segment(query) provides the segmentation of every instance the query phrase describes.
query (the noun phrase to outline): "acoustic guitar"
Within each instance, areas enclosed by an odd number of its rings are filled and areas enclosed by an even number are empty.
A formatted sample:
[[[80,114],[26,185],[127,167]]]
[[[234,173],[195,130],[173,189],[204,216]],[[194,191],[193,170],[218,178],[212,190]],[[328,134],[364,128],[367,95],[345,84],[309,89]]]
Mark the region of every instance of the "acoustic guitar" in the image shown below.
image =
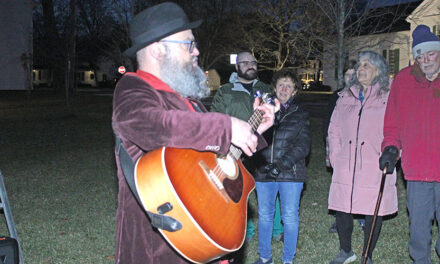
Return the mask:
[[[147,153],[136,162],[135,173],[135,185],[144,210],[159,214],[158,208],[166,204],[171,205],[172,209],[164,214],[177,220],[182,224],[182,228],[174,232],[158,229],[163,236],[176,251],[189,261],[196,263],[206,263],[239,249],[244,243],[247,218],[247,207],[249,194],[255,187],[255,182],[252,176],[243,165],[240,159],[241,150],[231,144],[229,153],[221,156],[211,152],[199,152],[194,150],[163,147]],[[263,114],[261,110],[255,110],[248,122],[255,131],[261,122]],[[269,98],[266,94],[262,96],[262,102],[268,102]]]

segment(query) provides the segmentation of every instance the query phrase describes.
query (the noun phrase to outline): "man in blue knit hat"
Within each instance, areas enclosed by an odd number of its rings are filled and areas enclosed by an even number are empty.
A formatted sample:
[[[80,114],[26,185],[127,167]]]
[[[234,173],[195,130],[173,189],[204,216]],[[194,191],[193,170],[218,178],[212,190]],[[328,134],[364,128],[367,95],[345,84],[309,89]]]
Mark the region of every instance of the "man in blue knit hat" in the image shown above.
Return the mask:
[[[415,61],[414,65],[402,69],[393,81],[385,115],[384,128],[384,138],[382,144],[382,154],[379,160],[379,165],[382,170],[386,168],[387,173],[392,173],[399,157],[401,157],[401,163],[407,184],[407,205],[410,221],[410,228],[409,253],[415,264],[431,264],[431,231],[434,218],[440,220],[440,84],[440,39],[432,33],[427,25],[418,25],[412,33],[413,40],[412,51]],[[440,255],[440,239],[436,241],[436,251]]]

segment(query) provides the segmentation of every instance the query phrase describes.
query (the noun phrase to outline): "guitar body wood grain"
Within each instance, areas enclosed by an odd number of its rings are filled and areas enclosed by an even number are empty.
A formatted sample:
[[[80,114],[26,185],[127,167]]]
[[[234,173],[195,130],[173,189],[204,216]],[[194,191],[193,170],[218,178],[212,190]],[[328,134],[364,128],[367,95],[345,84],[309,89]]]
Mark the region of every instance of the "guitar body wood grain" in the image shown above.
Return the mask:
[[[216,154],[209,152],[200,152],[190,149],[162,148],[148,153],[141,157],[136,164],[135,175],[136,186],[143,206],[146,210],[156,213],[159,206],[167,202],[172,203],[173,209],[165,214],[181,222],[183,226],[181,230],[174,232],[159,230],[168,242],[185,258],[196,263],[205,263],[239,249],[244,243],[247,218],[247,207],[249,194],[255,187],[255,182],[253,178],[240,161],[236,162],[240,173],[233,181],[218,171]],[[200,164],[201,163],[210,170],[215,171],[215,175],[221,183],[220,187],[212,182]]]

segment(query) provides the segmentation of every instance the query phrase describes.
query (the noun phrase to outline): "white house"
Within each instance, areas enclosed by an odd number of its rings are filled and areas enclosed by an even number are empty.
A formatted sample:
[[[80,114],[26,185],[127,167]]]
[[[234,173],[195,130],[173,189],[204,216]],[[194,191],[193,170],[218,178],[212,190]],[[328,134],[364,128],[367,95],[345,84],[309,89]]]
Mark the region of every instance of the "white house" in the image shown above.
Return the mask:
[[[359,36],[348,40],[349,46],[347,60],[351,59],[355,60],[359,52],[363,50],[372,50],[384,56],[388,63],[390,70],[390,77],[393,78],[397,72],[408,65],[413,62],[411,47],[412,40],[411,35],[416,26],[420,24],[424,24],[430,27],[433,32],[440,37],[440,0],[425,0],[415,9],[411,13],[405,20],[409,23],[409,30],[380,34]],[[336,60],[333,54],[325,53],[323,61],[323,84],[331,86],[335,90],[337,86]]]
[[[46,68],[41,67],[37,67],[33,66],[35,67],[32,70],[32,80],[33,86],[41,86],[52,87],[53,83],[53,79],[52,72],[50,71]]]

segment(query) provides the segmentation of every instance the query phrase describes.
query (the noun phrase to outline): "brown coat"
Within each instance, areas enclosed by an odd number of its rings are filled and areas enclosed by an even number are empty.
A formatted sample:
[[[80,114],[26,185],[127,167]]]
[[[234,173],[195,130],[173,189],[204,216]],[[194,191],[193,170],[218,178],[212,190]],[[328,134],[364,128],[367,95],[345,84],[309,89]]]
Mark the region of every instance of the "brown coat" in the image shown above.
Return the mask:
[[[112,123],[115,133],[122,139],[124,147],[135,162],[144,153],[163,146],[182,148],[190,148],[200,151],[211,149],[219,149],[218,153],[227,154],[231,139],[231,122],[228,116],[218,113],[201,113],[193,112],[185,101],[165,84],[155,77],[139,70],[136,74],[127,74],[120,80],[115,88]],[[119,182],[118,205],[116,219],[116,248],[115,263],[129,264],[140,263],[156,264],[171,263],[189,263],[172,249],[156,229],[151,226],[149,218],[134,197],[127,184],[116,155]]]

